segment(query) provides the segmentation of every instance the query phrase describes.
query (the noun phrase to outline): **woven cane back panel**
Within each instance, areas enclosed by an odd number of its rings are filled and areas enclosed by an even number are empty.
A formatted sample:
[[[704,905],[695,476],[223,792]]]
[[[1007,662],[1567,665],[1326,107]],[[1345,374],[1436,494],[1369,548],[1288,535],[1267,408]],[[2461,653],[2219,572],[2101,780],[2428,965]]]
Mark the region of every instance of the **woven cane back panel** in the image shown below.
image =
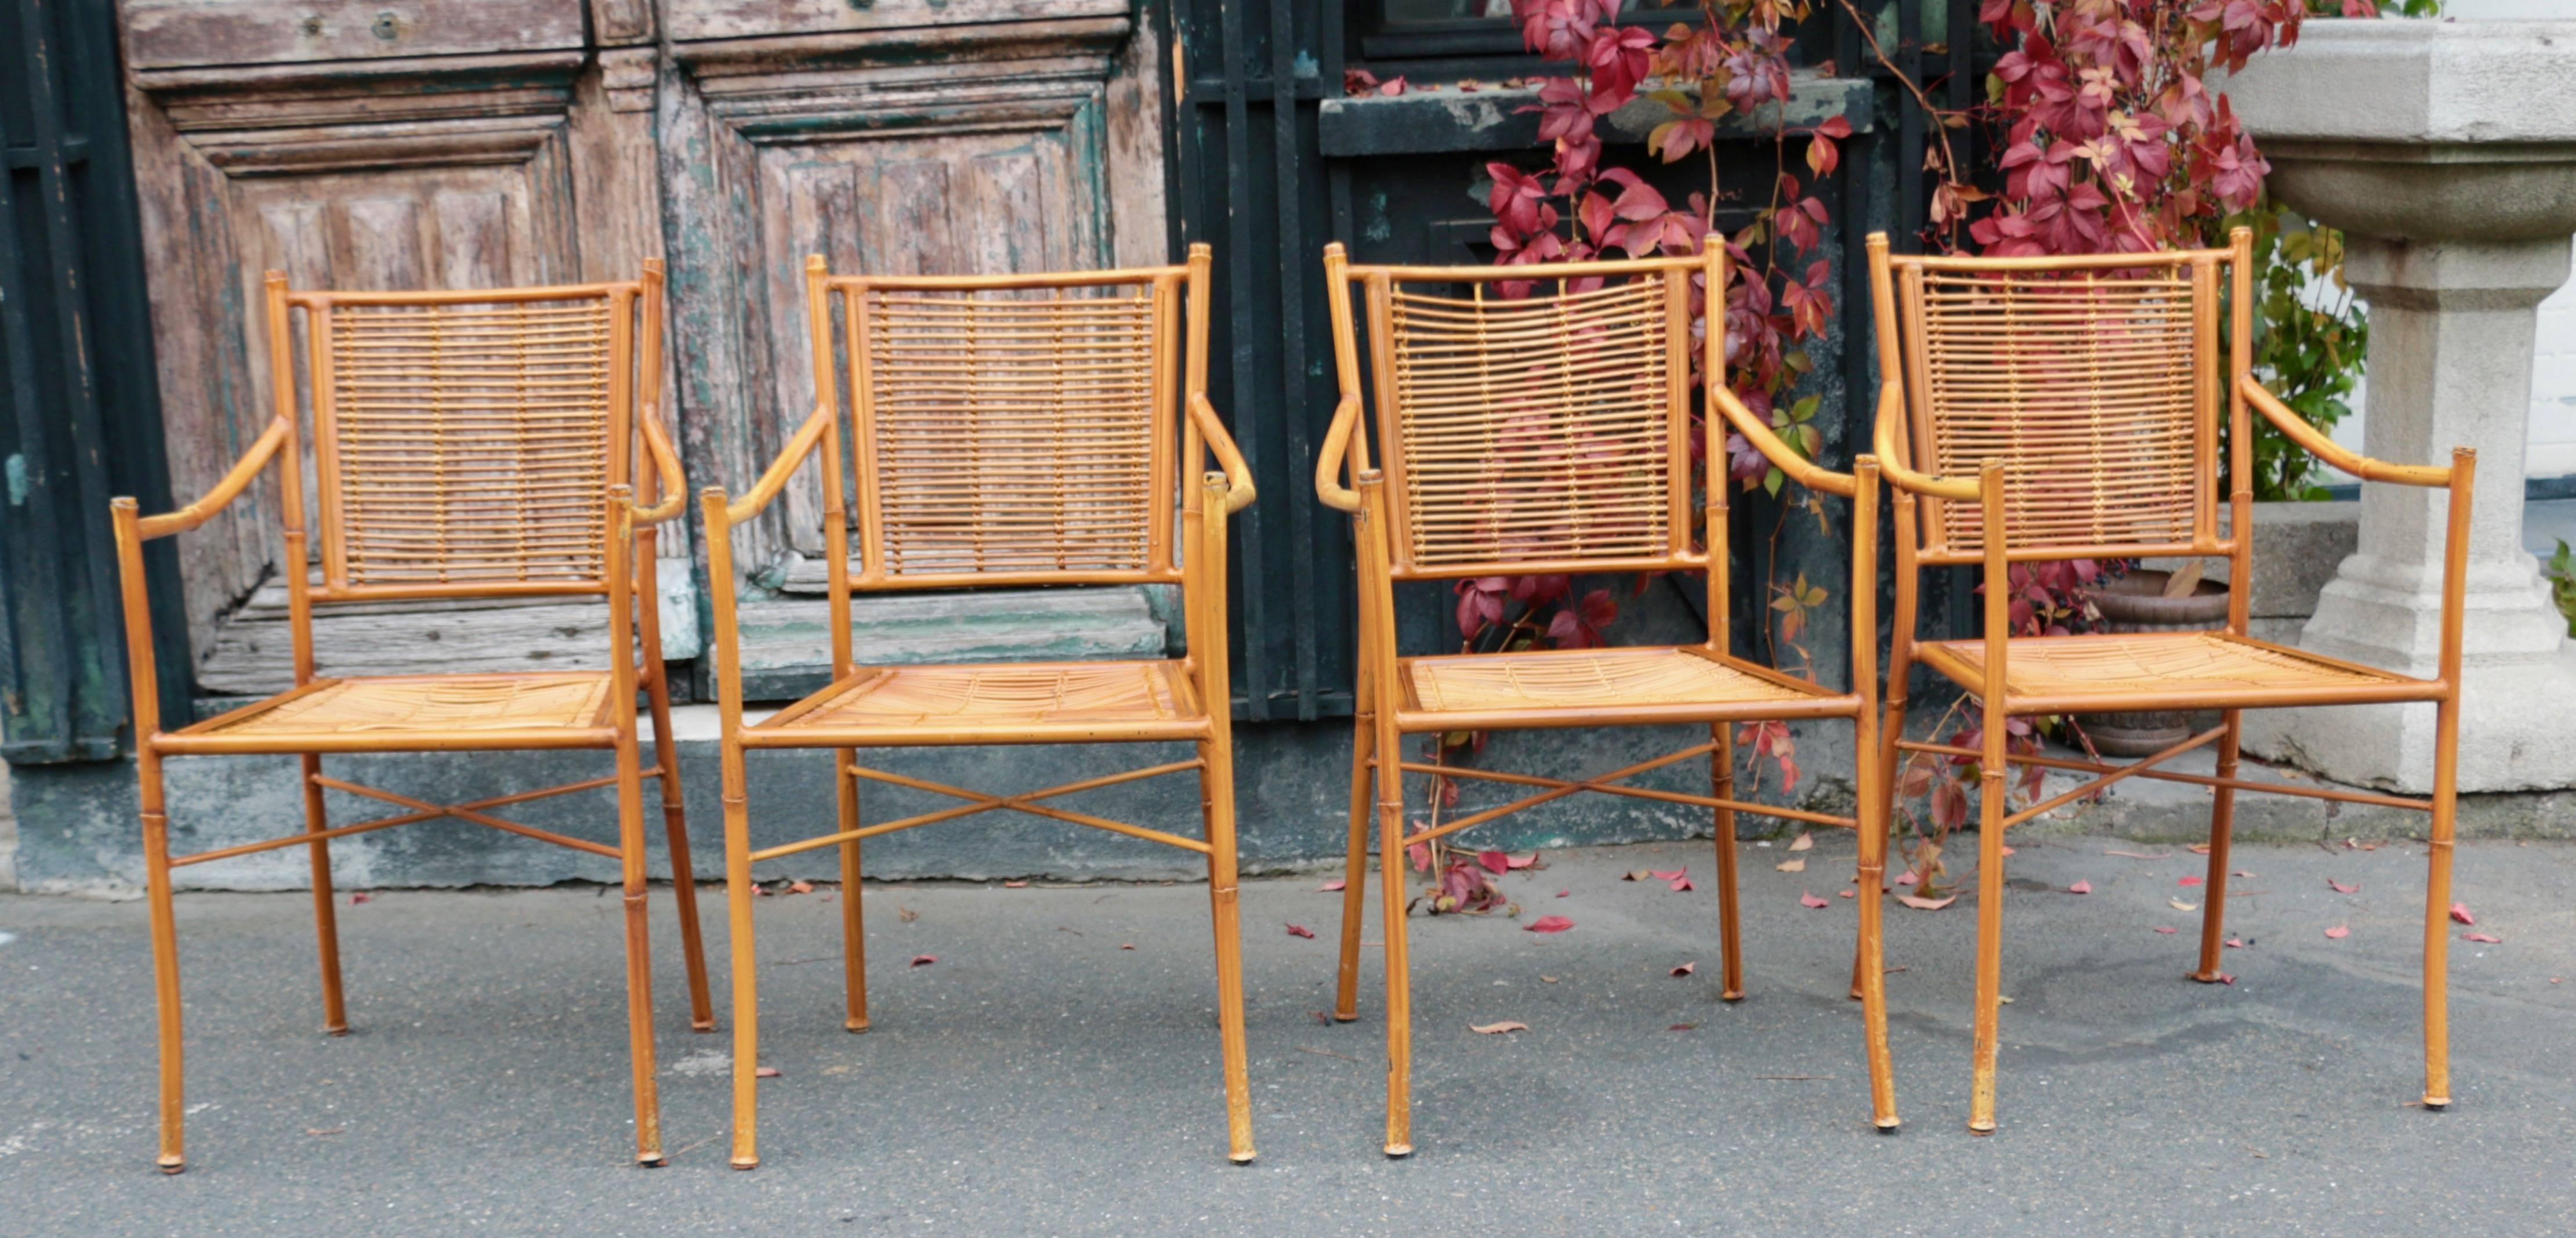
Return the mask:
[[[326,516],[326,548],[336,543],[350,585],[482,585],[506,582],[576,584],[604,576],[604,503],[610,465],[611,296],[483,304],[333,305],[329,310],[329,466],[320,481],[337,517]]]
[[[1922,383],[1929,400],[1932,472],[1972,478],[1988,458],[2006,464],[2008,549],[2170,544],[2191,541],[2197,504],[2207,500],[2196,483],[2194,299],[2188,269],[2167,267],[2147,276],[2112,278],[2095,272],[2031,274],[1926,270],[1918,322]],[[1944,538],[1953,551],[1982,551],[1981,515],[1975,503],[1942,504]]]
[[[1156,397],[1170,331],[1149,284],[1102,288],[948,291],[864,288],[868,399],[859,411],[861,434],[873,439],[882,574],[892,577],[1007,572],[1144,572],[1153,567],[1149,545],[1153,522],[1172,520],[1174,490],[1156,471]]]
[[[1663,278],[1641,278],[1587,292],[1497,301],[1478,283],[1471,299],[1436,297],[1397,287],[1392,292],[1393,441],[1388,451],[1399,463],[1407,559],[1414,570],[1499,563],[1653,558],[1670,555],[1671,406],[1666,287]]]

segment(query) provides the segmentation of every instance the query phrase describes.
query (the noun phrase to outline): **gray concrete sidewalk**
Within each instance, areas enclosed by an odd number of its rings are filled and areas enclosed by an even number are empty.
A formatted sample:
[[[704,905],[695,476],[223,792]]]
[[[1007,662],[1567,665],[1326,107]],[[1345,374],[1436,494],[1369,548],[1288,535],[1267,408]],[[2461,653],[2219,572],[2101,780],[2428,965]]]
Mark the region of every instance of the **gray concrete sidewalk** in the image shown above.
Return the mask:
[[[1258,1164],[1225,1163],[1203,886],[870,886],[875,1032],[839,1031],[834,892],[761,900],[765,1052],[763,1168],[727,1169],[725,1037],[689,1033],[668,893],[656,888],[656,962],[669,1168],[630,1168],[617,901],[595,889],[384,893],[341,911],[354,1036],[320,1037],[306,896],[183,895],[193,1167],[174,1178],[153,1171],[153,1029],[142,904],[0,896],[0,1234],[1280,1233],[2247,1234],[2565,1234],[2576,1197],[2576,845],[2496,842],[2462,848],[2458,892],[2501,946],[2452,941],[2456,1105],[2439,1115],[2417,1108],[2421,846],[2242,848],[2229,987],[2188,984],[2197,920],[2188,851],[2098,838],[2032,836],[2012,862],[2000,1134],[1965,1133],[1972,907],[1890,912],[1889,983],[1903,1132],[1869,1130],[1857,1007],[1844,997],[1852,920],[1848,839],[1823,839],[1798,875],[1776,872],[1781,847],[1743,847],[1749,1000],[1717,1003],[1714,897],[1619,879],[1637,867],[1710,869],[1705,842],[1563,852],[1505,880],[1525,918],[1416,920],[1417,1156],[1391,1163],[1378,1154],[1382,1075],[1376,950],[1369,951],[1361,1022],[1326,1026],[1337,903],[1312,876],[1248,883],[1245,922]],[[713,966],[724,979],[722,897],[708,894]],[[1522,932],[1528,917],[1554,912],[1577,923],[1561,935]],[[1495,1019],[1530,1025],[1508,1036],[1467,1030]]]

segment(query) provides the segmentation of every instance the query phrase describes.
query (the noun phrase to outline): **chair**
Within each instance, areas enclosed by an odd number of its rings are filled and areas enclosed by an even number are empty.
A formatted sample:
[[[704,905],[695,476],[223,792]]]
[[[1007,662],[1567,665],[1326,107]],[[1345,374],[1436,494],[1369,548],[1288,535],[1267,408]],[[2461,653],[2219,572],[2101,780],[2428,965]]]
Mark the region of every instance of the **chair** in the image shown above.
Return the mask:
[[[1725,1000],[1744,995],[1738,932],[1734,815],[1740,811],[1846,828],[1856,820],[1733,798],[1731,723],[1767,719],[1850,719],[1861,751],[1875,751],[1875,649],[1867,638],[1852,642],[1852,692],[1840,692],[1736,658],[1729,650],[1725,453],[1708,450],[1703,476],[1692,476],[1690,361],[1693,285],[1725,287],[1725,249],[1712,238],[1700,256],[1508,267],[1419,268],[1351,265],[1337,242],[1324,253],[1342,398],[1316,464],[1321,500],[1354,516],[1360,608],[1350,822],[1335,1017],[1353,1020],[1373,774],[1383,920],[1389,1057],[1386,1155],[1411,1153],[1409,967],[1404,879],[1406,848],[1583,790],[1713,809]],[[1396,648],[1395,583],[1525,573],[1639,573],[1674,570],[1704,573],[1710,638],[1703,644],[1402,657]],[[1405,760],[1407,734],[1674,723],[1708,726],[1707,741],[1582,782]],[[1800,458],[1724,391],[1723,314],[1710,316],[1704,355],[1708,399],[1806,487],[1854,498],[1853,631],[1874,632],[1877,476],[1865,458],[1851,475],[1831,472]],[[1863,1001],[1874,1122],[1883,1130],[1897,1127],[1878,959],[1879,899],[1861,899],[1855,996]],[[1431,828],[1407,830],[1402,785],[1406,772],[1498,781],[1545,790]],[[1886,840],[1876,762],[1859,761],[1859,873],[1875,890]],[[1710,757],[1710,795],[1617,785],[1624,778],[1703,755]],[[1361,428],[1363,355],[1353,326],[1352,285],[1364,289],[1379,465]],[[1555,285],[1555,293],[1505,299],[1492,286],[1506,280]],[[1690,507],[1697,502],[1710,535],[1696,544]]]
[[[326,1033],[347,1033],[330,872],[330,839],[447,816],[619,861],[623,880],[636,1160],[661,1163],[645,900],[644,779],[658,779],[696,1030],[714,1028],[700,941],[655,601],[655,528],[683,508],[680,463],[658,421],[662,268],[650,260],[635,282],[454,292],[291,291],[282,273],[266,273],[266,314],[274,419],[206,496],[172,513],[142,517],[131,497],[112,502],[132,689],[160,1037],[161,1169],[183,1169],[181,1012],[171,869],[301,844],[310,857]],[[142,554],[143,542],[197,528],[241,494],[276,461],[295,683],[287,692],[172,731],[161,729]],[[607,606],[606,670],[353,677],[317,676],[312,623],[315,604],[536,596],[600,596]],[[306,823],[304,833],[179,856],[171,854],[162,765],[171,756],[298,754]],[[613,775],[457,804],[438,804],[325,775],[323,754],[597,748],[613,754]],[[506,805],[614,785],[620,804],[616,845],[556,834],[494,815]],[[316,504],[307,511],[291,315],[303,311]],[[397,814],[331,827],[325,791],[386,802]],[[642,767],[635,714],[638,688],[649,696],[656,765]],[[307,520],[318,513],[319,581],[309,573]]]
[[[2228,248],[2072,258],[1891,257],[1884,234],[1869,237],[1881,380],[1874,446],[1895,489],[1896,596],[1879,788],[1890,795],[1899,751],[1971,758],[1979,762],[1978,942],[1970,1130],[1994,1130],[2005,830],[2132,775],[2214,788],[2199,960],[2190,980],[2220,982],[2234,792],[2260,791],[2429,811],[2431,834],[2424,977],[2428,1107],[2448,1105],[2444,962],[2454,811],[2463,586],[2474,453],[2460,448],[2448,468],[2389,465],[2338,447],[2255,381],[2249,360],[2255,301],[2250,230],[2235,229]],[[2315,456],[2364,480],[2449,489],[2449,511],[2438,678],[2418,679],[2249,638],[2247,589],[2233,588],[2224,631],[2022,637],[2009,635],[2010,564],[2082,558],[2226,555],[2240,587],[2251,570],[2252,410]],[[2428,701],[2440,711],[2433,796],[2427,800],[2237,779],[2241,710],[2252,708]],[[2223,724],[2126,766],[2006,753],[2006,719],[2018,716],[2142,709],[2223,711]],[[1979,700],[1981,749],[1902,739],[1909,670],[1919,661]],[[1921,642],[1914,637],[1919,568],[1978,564],[1984,572],[1982,637]],[[2008,761],[2098,774],[2083,786],[2009,812],[2004,791]],[[2159,763],[2217,741],[2215,778],[2157,769]],[[2220,373],[2219,314],[2231,315],[2225,373]],[[2220,484],[2228,486],[2229,531],[2217,528]],[[2226,405],[2226,471],[2219,469],[2221,402]]]
[[[945,277],[833,276],[819,255],[806,264],[809,317],[818,406],[741,500],[705,490],[720,700],[735,1029],[733,1166],[757,1167],[757,976],[752,914],[753,864],[824,847],[839,848],[848,1032],[869,1030],[860,887],[862,839],[1004,807],[1202,853],[1209,869],[1231,1159],[1253,1160],[1241,990],[1225,595],[1227,517],[1254,499],[1249,470],[1206,397],[1209,247],[1194,245],[1185,266],[1080,273]],[[850,610],[852,590],[1142,583],[1179,585],[1188,656],[1174,660],[867,667],[853,657]],[[731,530],[762,511],[809,456],[819,455],[832,639],[832,683],[753,726],[744,725]],[[992,795],[862,766],[855,750],[865,747],[1189,741],[1195,757],[1016,795]],[[831,749],[838,803],[838,831],[754,850],[750,845],[743,762],[748,749]],[[1198,839],[1049,805],[1051,797],[1187,770],[1200,776],[1205,834]],[[861,779],[955,797],[967,803],[898,819],[861,824]],[[860,569],[850,576],[835,340],[844,354],[854,442]],[[1224,471],[1199,473],[1211,450]]]

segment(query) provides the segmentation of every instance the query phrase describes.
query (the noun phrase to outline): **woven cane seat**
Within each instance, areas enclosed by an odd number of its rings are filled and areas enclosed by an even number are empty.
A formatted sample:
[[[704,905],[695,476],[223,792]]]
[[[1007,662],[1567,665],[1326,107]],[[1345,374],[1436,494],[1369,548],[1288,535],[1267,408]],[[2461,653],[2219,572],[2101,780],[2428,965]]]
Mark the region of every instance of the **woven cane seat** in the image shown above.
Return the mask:
[[[1772,716],[1763,711],[1801,713],[1814,704],[1848,700],[1814,686],[1685,647],[1636,647],[1415,657],[1399,660],[1411,710],[1429,721],[1441,716],[1527,711],[1580,711],[1587,719],[1603,711],[1649,711],[1683,717]],[[1548,725],[1540,720],[1516,725]]]
[[[2220,632],[2167,632],[2011,639],[2006,654],[2007,700],[2017,706],[2031,701],[2080,710],[2086,700],[2102,700],[2105,708],[2134,708],[2137,696],[2188,701],[2206,707],[2430,699],[2439,694],[2438,684]],[[1971,689],[1982,686],[1986,652],[1980,640],[1934,642],[1921,647],[1922,660]]]
[[[1159,660],[889,667],[863,669],[753,728],[768,733],[867,733],[908,738],[928,733],[971,733],[992,743],[1020,738],[1063,740],[1066,728],[1095,728],[1102,736],[1157,735],[1195,736],[1204,726],[1204,714],[1189,691],[1179,662]]]
[[[212,718],[167,737],[189,747],[197,740],[217,741],[225,751],[303,751],[316,742],[339,748],[349,741],[381,741],[384,748],[400,750],[408,738],[430,748],[477,747],[477,735],[497,741],[496,746],[519,747],[529,735],[563,731],[561,746],[582,746],[585,741],[605,741],[612,726],[610,673],[603,671],[327,679]]]

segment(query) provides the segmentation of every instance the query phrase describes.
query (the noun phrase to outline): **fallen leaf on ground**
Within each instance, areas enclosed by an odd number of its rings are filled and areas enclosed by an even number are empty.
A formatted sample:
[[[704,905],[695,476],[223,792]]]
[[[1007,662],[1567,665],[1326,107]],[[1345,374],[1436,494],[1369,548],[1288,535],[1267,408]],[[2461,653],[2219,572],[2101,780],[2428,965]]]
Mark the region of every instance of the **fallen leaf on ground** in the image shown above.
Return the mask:
[[[1898,876],[1895,880],[1895,884],[1901,886],[1910,886],[1918,884],[1919,878],[1915,872],[1908,870]]]
[[[1327,882],[1318,887],[1318,892],[1337,892],[1346,889],[1347,880],[1338,878]]]
[[[1305,926],[1289,922],[1285,927],[1288,935],[1304,938],[1315,938],[1315,933]]]
[[[1018,880],[1016,881],[1006,881],[1002,883],[1005,888],[1026,888],[1030,883],[1025,880]]]
[[[1687,866],[1674,870],[1650,870],[1651,876],[1658,880],[1673,881],[1686,877],[1688,871]]]
[[[915,910],[898,904],[897,910],[899,922],[910,923],[918,920],[920,914]]]
[[[2482,932],[2475,932],[2463,935],[2463,940],[2487,944],[2501,944],[2503,939],[2494,935]]]
[[[913,956],[909,963],[910,967],[916,968],[934,964],[937,960],[936,956],[925,954]]]
[[[2465,925],[2475,925],[2476,919],[2465,903],[2455,902],[2449,910],[2450,917],[2455,921]]]
[[[2153,931],[2160,934],[2174,934],[2178,932],[2176,928],[2168,926],[2154,926]]]
[[[2342,939],[2348,936],[2350,932],[2348,926],[2338,925],[2325,930],[2324,935],[2329,939]]]
[[[778,1068],[769,1066],[760,1066],[755,1068],[755,1077],[760,1078],[771,1078],[782,1077],[782,1073]]]
[[[371,901],[373,895],[369,892],[361,891],[352,893],[350,897],[350,902],[353,906]]]
[[[1810,892],[1802,890],[1800,901],[1802,905],[1810,909],[1826,907],[1830,905],[1829,900],[1814,895]]]
[[[1803,851],[1813,848],[1812,832],[1803,832],[1790,843],[1787,849],[1793,852]]]
[[[1695,890],[1695,885],[1687,876],[1674,878],[1669,884],[1670,889],[1676,892],[1687,892]]]
[[[811,893],[814,887],[810,882],[803,880],[796,880],[791,882],[789,888],[791,893],[798,894]]]
[[[2189,887],[2203,884],[2204,878],[2199,875],[2183,875],[2176,880],[2178,885]]]
[[[1122,943],[1118,948],[1124,951],[1132,951],[1136,949],[1135,945],[1131,943]]]
[[[1668,974],[1677,977],[1692,975],[1696,968],[1696,961],[1677,966],[1671,969]]]
[[[2230,973],[2221,972],[2216,975],[2216,982],[2227,985],[2233,985],[2236,978]]]
[[[1845,898],[1854,898],[1856,895],[1856,889],[1845,889],[1839,892],[1839,896]]]
[[[2092,888],[2088,880],[2079,880],[2068,887],[2067,893],[2082,895],[2092,893]]]
[[[1677,1023],[1668,1026],[1667,1031],[1682,1032],[1694,1030],[1700,1025],[1696,1023]]]
[[[1545,933],[1563,932],[1574,927],[1574,922],[1568,918],[1560,915],[1549,915],[1538,918],[1525,927],[1525,931]]]
[[[2347,885],[2329,877],[2326,882],[2336,893],[2350,894],[2359,892],[2360,888],[2359,884]]]
[[[1807,863],[1803,857],[1784,861],[1774,866],[1777,871],[1794,873],[1804,871]]]
[[[330,1128],[307,1128],[305,1132],[308,1136],[321,1137],[333,1136],[345,1133],[346,1127],[334,1127]]]
[[[1959,896],[1954,894],[1940,899],[1929,899],[1911,895],[1896,895],[1897,902],[1911,908],[1930,911],[1942,909],[1958,901]]]
[[[2240,938],[2232,937],[2225,940],[2223,944],[2229,948],[2247,948],[2247,943]]]
[[[1627,872],[1621,880],[1627,881],[1643,881],[1655,875],[1649,870],[1640,869]]]
[[[1542,974],[1540,978],[1542,982],[1552,984],[1559,983],[1560,977]]]
[[[1528,1030],[1528,1025],[1522,1022],[1505,1020],[1487,1024],[1477,1025],[1471,1024],[1471,1031],[1480,1034],[1493,1035]]]
[[[2169,906],[2178,911],[2187,912],[2199,910],[2201,905],[2197,903],[2191,903],[2176,899],[2169,899]]]
[[[2206,843],[2187,844],[2187,850],[2197,854],[2207,855],[2211,849],[2211,845]]]
[[[1488,871],[1498,875],[1508,872],[1511,866],[1509,857],[1500,851],[1490,849],[1479,852],[1477,856],[1478,863]]]
[[[2249,879],[2254,879],[2258,875],[2253,872],[2245,870],[2234,870],[2231,875],[2238,878]]]
[[[1509,868],[1514,870],[1535,867],[1538,860],[1538,852],[1534,851],[1526,856],[1506,856],[1507,864]]]
[[[2002,856],[2009,857],[2017,854],[2017,850],[2008,844],[2005,844],[2000,847],[2000,853]]]
[[[1555,897],[1562,898],[1570,897],[1571,889],[1562,889],[1556,893]]]

